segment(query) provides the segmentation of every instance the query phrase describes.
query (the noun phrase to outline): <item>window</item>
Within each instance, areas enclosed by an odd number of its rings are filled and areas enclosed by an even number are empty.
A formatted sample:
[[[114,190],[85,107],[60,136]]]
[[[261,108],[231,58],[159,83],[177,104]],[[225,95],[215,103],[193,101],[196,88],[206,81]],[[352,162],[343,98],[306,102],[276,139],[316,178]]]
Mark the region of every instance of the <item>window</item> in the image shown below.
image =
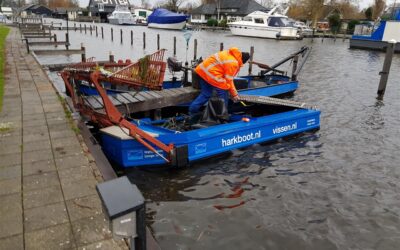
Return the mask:
[[[289,26],[289,23],[287,19],[286,18],[278,17],[270,17],[268,20],[268,25],[272,27],[282,27]]]
[[[201,15],[197,14],[193,14],[192,17],[192,19],[195,19],[200,20],[201,19]]]
[[[104,12],[104,4],[103,3],[99,3],[98,6],[99,13],[100,12]]]
[[[243,18],[243,21],[252,21],[252,18],[247,16]]]
[[[258,24],[264,24],[264,20],[261,18],[254,18],[254,22]]]

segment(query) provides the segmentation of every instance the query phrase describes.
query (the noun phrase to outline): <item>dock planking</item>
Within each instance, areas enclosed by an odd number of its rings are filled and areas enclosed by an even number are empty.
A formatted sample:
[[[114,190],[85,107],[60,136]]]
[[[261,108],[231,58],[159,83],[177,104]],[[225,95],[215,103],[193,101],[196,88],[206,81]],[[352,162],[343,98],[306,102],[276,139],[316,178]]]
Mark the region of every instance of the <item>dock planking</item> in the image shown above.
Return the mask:
[[[169,106],[174,106],[192,101],[198,94],[198,90],[191,87],[186,87],[182,88],[172,89],[168,89],[157,91],[150,91],[130,92],[114,94],[108,96],[111,102],[118,108],[120,112],[124,113],[131,112],[139,112],[157,109],[162,108]],[[100,96],[86,96],[85,99],[85,103],[91,108],[97,111],[104,110],[103,102]]]

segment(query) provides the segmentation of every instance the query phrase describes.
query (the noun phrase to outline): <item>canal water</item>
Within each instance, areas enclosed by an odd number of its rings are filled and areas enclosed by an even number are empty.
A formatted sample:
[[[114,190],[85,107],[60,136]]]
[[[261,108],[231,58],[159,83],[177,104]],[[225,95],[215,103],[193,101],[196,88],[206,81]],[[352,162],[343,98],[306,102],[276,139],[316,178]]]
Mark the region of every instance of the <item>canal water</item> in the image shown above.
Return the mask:
[[[321,130],[263,145],[256,145],[195,164],[190,168],[174,170],[133,170],[128,175],[139,187],[146,199],[148,223],[162,249],[398,249],[400,242],[400,116],[400,57],[395,54],[384,101],[377,101],[375,97],[384,58],[384,53],[349,49],[348,41],[325,39],[294,41],[280,41],[230,36],[229,32],[215,32],[201,31],[192,33],[199,43],[199,55],[206,56],[218,51],[220,41],[227,47],[236,46],[245,51],[254,45],[256,60],[270,65],[304,45],[312,46],[312,53],[299,78],[301,86],[292,99],[315,105],[321,110]],[[82,41],[87,49],[88,57],[95,56],[99,60],[106,60],[111,49],[117,58],[137,58],[156,50],[156,33],[160,34],[162,47],[171,55],[173,36],[178,39],[178,57],[184,60],[186,47],[182,32],[150,29],[143,27],[122,27],[125,36],[123,46],[119,41],[119,26],[103,25],[106,37],[103,41],[93,35],[70,31],[72,47],[77,48]],[[78,61],[79,57],[60,57],[40,57],[43,64]],[[142,32],[147,34],[147,49],[142,51]],[[110,41],[110,27],[114,27],[114,42]],[[130,30],[134,32],[134,46],[130,45]],[[193,56],[192,39],[189,50],[189,57]],[[246,66],[241,73],[246,73]]]

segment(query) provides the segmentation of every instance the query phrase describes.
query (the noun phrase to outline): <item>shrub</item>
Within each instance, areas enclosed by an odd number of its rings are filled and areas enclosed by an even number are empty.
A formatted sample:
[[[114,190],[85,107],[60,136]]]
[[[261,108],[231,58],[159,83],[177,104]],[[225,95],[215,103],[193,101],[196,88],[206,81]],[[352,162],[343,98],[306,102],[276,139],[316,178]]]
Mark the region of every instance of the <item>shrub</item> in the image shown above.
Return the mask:
[[[219,24],[220,27],[227,27],[227,21],[228,20],[224,19],[220,21]]]
[[[215,19],[208,19],[207,22],[207,26],[218,26],[218,21]]]

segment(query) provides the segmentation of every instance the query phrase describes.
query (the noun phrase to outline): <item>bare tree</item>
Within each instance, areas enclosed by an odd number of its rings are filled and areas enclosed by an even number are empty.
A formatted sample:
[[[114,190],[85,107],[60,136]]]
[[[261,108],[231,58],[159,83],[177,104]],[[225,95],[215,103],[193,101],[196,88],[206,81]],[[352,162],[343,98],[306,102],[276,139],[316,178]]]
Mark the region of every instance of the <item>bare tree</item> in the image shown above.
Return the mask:
[[[275,5],[274,1],[272,0],[258,0],[258,3],[263,6],[269,8],[273,7],[273,5]]]
[[[386,4],[385,1],[386,0],[376,0],[374,1],[373,12],[373,19],[375,20],[379,17],[380,17],[384,9]]]
[[[167,1],[163,1],[156,3],[155,7],[160,7],[165,8],[172,11],[178,11],[179,7],[187,0],[165,0]]]

